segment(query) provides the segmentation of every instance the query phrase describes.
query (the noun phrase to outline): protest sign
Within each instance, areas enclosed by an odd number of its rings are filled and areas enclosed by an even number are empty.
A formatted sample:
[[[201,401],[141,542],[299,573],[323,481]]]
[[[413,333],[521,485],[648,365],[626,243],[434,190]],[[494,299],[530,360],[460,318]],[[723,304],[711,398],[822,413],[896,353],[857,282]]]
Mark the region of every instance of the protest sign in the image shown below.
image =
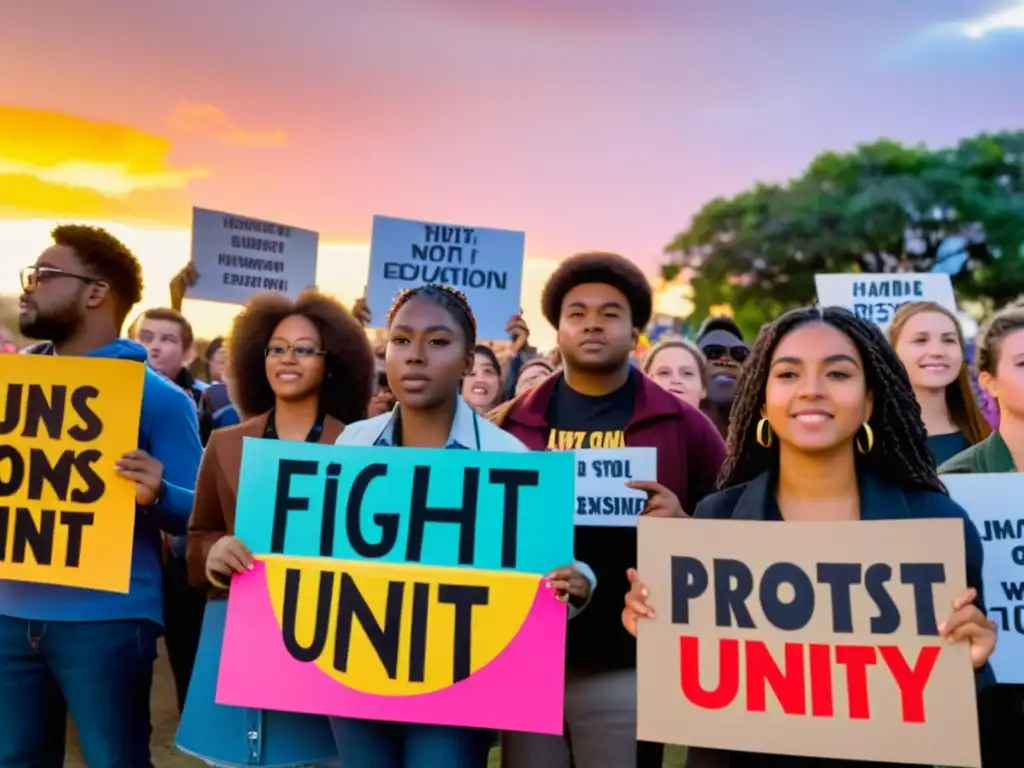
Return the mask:
[[[1024,684],[1024,510],[1010,500],[1024,499],[1024,475],[1013,472],[995,474],[943,475],[941,479],[953,497],[969,514],[979,531],[984,549],[983,584],[988,617],[998,625],[998,642],[990,661],[998,683]]]
[[[0,368],[0,390],[3,406],[0,412],[0,579],[67,586],[126,593],[129,588],[135,516],[135,484],[115,473],[114,464],[122,455],[137,448],[144,372],[144,365],[133,361],[9,354]]]
[[[575,451],[576,467],[576,526],[605,526],[634,527],[648,500],[647,492],[630,488],[625,485],[630,481],[655,481],[657,477],[656,448],[620,448]]]
[[[483,340],[503,340],[507,338],[506,326],[510,317],[519,313],[525,243],[525,233],[516,231],[425,222],[375,215],[373,222],[368,283],[366,297],[375,324],[382,325],[392,303],[401,290],[431,283],[446,284],[465,293],[476,316],[479,338]]]
[[[641,620],[638,635],[638,737],[643,740],[757,753],[969,767],[980,767],[974,676],[967,643],[950,644],[938,635],[937,624],[948,617],[954,596],[966,586],[963,521],[952,519],[811,523],[728,520],[677,520],[642,517],[638,523],[638,563],[657,618]]]
[[[258,559],[253,571],[232,580],[216,700],[231,705],[351,717],[561,734],[566,610],[544,583],[544,574],[573,561],[573,457],[569,454],[491,452],[330,446],[247,439],[244,444],[236,532]]]
[[[194,208],[192,234],[192,260],[197,276],[196,283],[188,289],[187,298],[239,304],[245,303],[252,295],[269,291],[278,292],[294,299],[305,289],[316,284],[316,272],[319,234],[313,231],[223,212]]]
[[[846,308],[859,317],[869,320],[884,328],[888,326],[899,307],[908,302],[925,301],[935,302],[954,313],[958,311],[949,275],[938,273],[894,273],[877,274],[843,273],[814,275],[819,306],[833,306]]]

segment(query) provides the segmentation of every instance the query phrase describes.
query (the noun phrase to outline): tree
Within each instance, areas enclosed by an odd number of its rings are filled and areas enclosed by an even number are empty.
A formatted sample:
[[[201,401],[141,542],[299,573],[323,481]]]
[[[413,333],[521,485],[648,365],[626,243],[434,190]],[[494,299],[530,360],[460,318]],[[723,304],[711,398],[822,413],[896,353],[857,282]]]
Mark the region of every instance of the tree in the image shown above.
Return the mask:
[[[976,136],[948,149],[936,150],[881,140],[846,153],[825,152],[814,159],[801,176],[784,184],[760,184],[731,198],[717,198],[707,203],[666,249],[669,270],[683,266],[694,268],[695,315],[725,300],[753,323],[759,315],[769,319],[788,309],[814,302],[814,274],[833,272],[945,271],[951,273],[959,296],[998,307],[1024,293],[1024,132]]]

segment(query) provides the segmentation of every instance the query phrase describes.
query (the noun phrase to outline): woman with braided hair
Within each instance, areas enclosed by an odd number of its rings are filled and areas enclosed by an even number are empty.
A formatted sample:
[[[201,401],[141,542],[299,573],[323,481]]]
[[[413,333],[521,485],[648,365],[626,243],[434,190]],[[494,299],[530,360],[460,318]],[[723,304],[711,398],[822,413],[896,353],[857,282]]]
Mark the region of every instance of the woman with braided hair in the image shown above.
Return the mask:
[[[476,413],[460,394],[462,378],[473,368],[477,325],[467,298],[461,292],[444,285],[427,285],[400,293],[387,315],[388,339],[384,358],[388,386],[398,402],[393,411],[348,425],[337,441],[337,445],[407,447],[516,452],[528,450],[518,439]],[[485,768],[496,734],[482,729],[335,717],[330,720],[343,768]],[[547,577],[560,600],[567,603],[570,595],[589,592],[595,578],[591,568],[576,562]],[[570,618],[575,606],[569,605]]]
[[[967,589],[958,594],[939,632],[951,641],[967,641],[980,686],[993,682],[987,662],[995,644],[995,628],[986,618],[981,588],[982,548],[977,529],[941,484],[909,379],[898,357],[876,326],[840,308],[793,310],[763,328],[740,377],[732,411],[728,455],[719,478],[719,492],[702,500],[693,517],[774,521],[841,521],[930,518],[959,518],[964,521]],[[746,768],[860,765],[850,761],[693,749],[687,765]],[[638,618],[654,616],[647,600],[647,590],[633,570],[622,623],[635,635]],[[881,763],[863,763],[879,768]]]

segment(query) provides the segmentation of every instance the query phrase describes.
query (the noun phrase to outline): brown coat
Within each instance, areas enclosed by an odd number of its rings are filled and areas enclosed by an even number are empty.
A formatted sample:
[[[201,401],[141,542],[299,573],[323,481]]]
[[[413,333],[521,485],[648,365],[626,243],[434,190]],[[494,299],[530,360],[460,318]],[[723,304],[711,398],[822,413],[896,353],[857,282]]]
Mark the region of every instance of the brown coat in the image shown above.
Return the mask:
[[[233,534],[235,522],[243,438],[248,437],[261,438],[266,428],[268,415],[262,414],[240,424],[215,430],[205,450],[196,480],[193,510],[189,523],[186,558],[190,584],[200,588],[209,587],[205,566],[211,547],[223,536]],[[326,416],[319,444],[334,444],[345,427],[341,422]],[[223,596],[225,591],[213,588],[210,597]]]

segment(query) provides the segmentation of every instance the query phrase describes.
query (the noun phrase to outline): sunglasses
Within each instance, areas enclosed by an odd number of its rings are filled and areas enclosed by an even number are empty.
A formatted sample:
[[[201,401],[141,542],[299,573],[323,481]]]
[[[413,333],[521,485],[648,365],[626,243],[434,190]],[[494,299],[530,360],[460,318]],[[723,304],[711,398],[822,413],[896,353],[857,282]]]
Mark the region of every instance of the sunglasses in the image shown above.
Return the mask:
[[[738,363],[742,363],[750,356],[750,349],[743,345],[728,346],[716,344],[711,344],[701,348],[708,361],[714,361],[729,357],[734,361]]]
[[[88,284],[107,284],[104,280],[55,268],[33,265],[20,270],[20,280],[23,291],[34,291],[40,282],[44,282],[52,278],[69,278],[78,280]]]

